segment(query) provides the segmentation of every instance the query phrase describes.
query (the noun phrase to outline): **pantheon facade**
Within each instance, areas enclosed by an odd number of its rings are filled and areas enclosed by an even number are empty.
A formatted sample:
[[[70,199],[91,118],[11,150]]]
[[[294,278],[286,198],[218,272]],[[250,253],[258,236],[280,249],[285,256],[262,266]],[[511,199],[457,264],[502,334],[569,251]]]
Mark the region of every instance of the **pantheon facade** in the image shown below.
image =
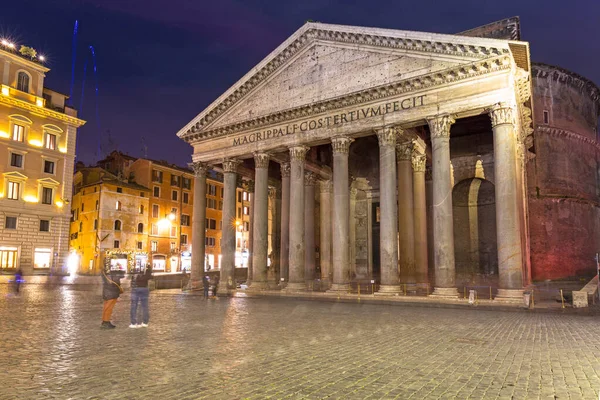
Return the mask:
[[[177,133],[192,146],[195,181],[192,250],[192,280],[201,279],[205,237],[206,170],[217,167],[224,175],[224,194],[220,291],[235,291],[234,259],[235,247],[235,188],[244,183],[252,188],[251,265],[247,278],[252,290],[279,288],[290,292],[308,290],[318,279],[324,291],[345,292],[354,282],[376,281],[377,295],[395,295],[409,287],[428,285],[429,296],[456,297],[464,282],[494,282],[497,301],[521,299],[523,290],[534,281],[595,274],[594,253],[600,250],[598,139],[599,90],[592,82],[561,68],[531,62],[529,44],[521,40],[517,18],[454,35],[312,23],[303,26]]]

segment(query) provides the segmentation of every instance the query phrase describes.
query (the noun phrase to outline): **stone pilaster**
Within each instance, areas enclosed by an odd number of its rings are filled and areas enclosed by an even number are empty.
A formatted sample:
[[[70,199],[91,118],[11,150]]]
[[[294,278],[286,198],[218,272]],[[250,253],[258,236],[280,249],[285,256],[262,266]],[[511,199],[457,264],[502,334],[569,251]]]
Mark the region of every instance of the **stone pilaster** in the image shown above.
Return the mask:
[[[290,177],[291,167],[290,163],[283,163],[280,165],[282,178],[281,183],[282,196],[281,211],[281,229],[280,252],[280,274],[282,281],[282,286],[285,286],[289,280],[289,237],[290,229],[289,225],[290,211]]]
[[[289,149],[290,153],[291,166],[290,179],[290,195],[289,246],[289,282],[286,288],[289,291],[301,291],[306,289],[304,276],[305,260],[305,245],[304,184],[304,175],[305,157],[309,148],[305,146],[296,146]]]
[[[454,244],[452,199],[452,188],[450,158],[450,127],[456,121],[449,114],[429,119],[428,120],[431,134],[432,148],[433,201],[433,230],[435,277],[435,287],[433,295],[444,297],[457,297],[458,293],[455,283],[455,267]]]
[[[320,262],[322,287],[329,288],[331,281],[331,277],[332,271],[331,267],[332,247],[332,236],[331,213],[331,198],[333,186],[332,187],[332,180],[320,181]]]
[[[235,260],[236,238],[236,227],[235,223],[236,217],[236,199],[237,177],[237,167],[241,161],[233,159],[227,159],[223,161],[224,181],[224,192],[222,216],[223,224],[221,244],[221,251],[222,255],[221,260],[220,277],[218,290],[218,294],[223,295],[227,295],[235,291],[236,287],[235,276]]]
[[[397,157],[398,201],[398,222],[399,244],[399,269],[401,282],[406,283],[417,283],[416,275],[414,254],[414,231],[413,192],[413,178],[412,163],[413,143],[411,141],[396,144]]]
[[[426,194],[425,177],[426,161],[425,148],[415,145],[412,156],[413,178],[413,197],[414,231],[414,246],[416,278],[418,283],[424,283],[428,282],[428,254],[427,231],[427,215]]]
[[[315,187],[317,176],[311,172],[305,172],[305,197],[304,201],[305,241],[305,279],[307,283],[314,281],[315,277],[316,261],[315,238]]]
[[[379,143],[380,165],[379,164],[380,178],[380,259],[381,281],[380,288],[378,294],[398,294],[400,291],[398,267],[397,218],[397,204],[396,185],[397,181],[396,166],[396,152],[395,148],[397,136],[400,130],[396,128],[387,127],[376,131]]]
[[[248,249],[251,255],[253,254],[253,240],[254,218],[254,199],[255,185],[254,181],[251,180],[246,182],[246,189],[248,193],[250,205],[251,214],[249,220],[248,245]],[[248,272],[247,285],[250,286],[252,282],[253,278],[253,261],[251,256],[250,256],[247,263],[248,267]]]
[[[190,279],[190,288],[198,288],[202,286],[202,278],[205,268],[205,253],[206,211],[206,174],[208,170],[208,165],[200,162],[195,162],[187,164],[192,168],[194,172],[193,212],[192,219],[192,236],[191,240],[192,248],[191,274]]]
[[[349,148],[354,139],[342,136],[332,138],[333,162],[333,211],[332,230],[333,242],[332,246],[333,280],[330,290],[335,292],[340,291],[347,292],[349,287],[349,182],[349,173],[348,166]]]
[[[253,232],[253,247],[252,252],[253,278],[250,288],[253,290],[264,290],[267,286],[267,268],[268,246],[268,176],[269,154],[262,152],[254,152],[255,170],[255,187],[253,217],[254,221]]]
[[[489,112],[491,117],[494,140],[494,162],[496,209],[499,280],[499,288],[496,300],[508,300],[521,301],[523,292],[523,265],[519,210],[521,201],[518,197],[517,178],[517,157],[516,148],[517,144],[514,126],[514,109],[506,104],[500,103],[491,108]]]

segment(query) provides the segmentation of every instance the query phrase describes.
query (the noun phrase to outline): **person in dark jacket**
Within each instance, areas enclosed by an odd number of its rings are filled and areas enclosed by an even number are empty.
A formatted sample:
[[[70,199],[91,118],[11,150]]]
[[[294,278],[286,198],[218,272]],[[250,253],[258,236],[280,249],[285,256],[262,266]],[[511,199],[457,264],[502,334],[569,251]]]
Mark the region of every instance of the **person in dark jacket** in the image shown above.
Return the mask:
[[[108,275],[105,270],[102,271],[103,289],[103,298],[104,302],[101,328],[106,329],[111,329],[117,327],[110,322],[113,309],[118,299],[123,291],[120,285],[120,281],[121,277],[117,271],[109,271]]]
[[[208,275],[204,275],[203,278],[204,299],[208,299],[209,295],[210,279]]]
[[[149,322],[149,309],[148,304],[149,294],[148,281],[153,278],[151,268],[147,267],[143,273],[135,275],[132,279],[131,288],[130,328],[134,328],[147,327]],[[138,323],[137,313],[138,303],[141,303],[142,313],[142,319],[141,323]]]

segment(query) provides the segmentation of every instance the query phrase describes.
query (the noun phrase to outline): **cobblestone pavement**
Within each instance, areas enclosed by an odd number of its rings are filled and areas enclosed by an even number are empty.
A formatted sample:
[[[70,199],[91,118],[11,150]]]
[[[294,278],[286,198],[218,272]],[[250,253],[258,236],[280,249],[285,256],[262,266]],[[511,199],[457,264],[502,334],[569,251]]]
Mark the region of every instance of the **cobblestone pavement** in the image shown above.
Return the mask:
[[[113,321],[118,328],[108,331],[99,329],[102,303],[98,291],[68,286],[49,288],[39,285],[27,285],[19,296],[10,295],[8,285],[0,285],[0,321],[1,399],[120,399],[127,398],[198,399],[334,398],[343,399],[597,399],[600,386],[600,321],[597,317],[543,313],[470,310],[316,302],[278,298],[205,300],[196,295],[152,293],[150,297],[151,320],[149,328],[128,329],[129,296],[126,292],[117,305]]]

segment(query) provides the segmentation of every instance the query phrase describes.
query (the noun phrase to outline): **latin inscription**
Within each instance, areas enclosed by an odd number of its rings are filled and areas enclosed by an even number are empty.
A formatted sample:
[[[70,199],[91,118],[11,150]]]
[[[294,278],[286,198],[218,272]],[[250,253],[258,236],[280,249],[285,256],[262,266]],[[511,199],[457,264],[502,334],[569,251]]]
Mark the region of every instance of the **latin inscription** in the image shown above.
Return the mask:
[[[424,105],[424,99],[427,95],[421,95],[386,103],[371,107],[366,107],[355,110],[305,121],[252,133],[244,136],[233,139],[233,146],[242,145],[255,142],[274,139],[293,134],[300,133],[322,128],[341,125],[360,120],[397,112]]]

